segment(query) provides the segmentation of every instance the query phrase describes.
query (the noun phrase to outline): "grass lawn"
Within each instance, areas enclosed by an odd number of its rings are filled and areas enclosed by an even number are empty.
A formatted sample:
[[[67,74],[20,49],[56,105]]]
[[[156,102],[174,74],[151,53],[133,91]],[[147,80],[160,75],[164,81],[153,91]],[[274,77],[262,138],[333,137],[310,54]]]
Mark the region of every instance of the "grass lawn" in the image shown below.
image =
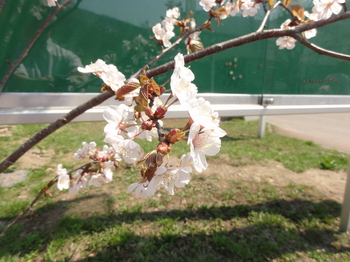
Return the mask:
[[[138,199],[132,194],[126,194],[128,184],[139,181],[140,175],[137,166],[125,167],[116,171],[113,182],[97,188],[88,188],[73,196],[53,188],[53,197],[43,197],[37,204],[32,214],[15,225],[0,241],[0,261],[229,261],[350,261],[350,234],[339,232],[340,203],[329,198],[314,186],[298,183],[276,184],[266,179],[253,179],[256,174],[251,174],[252,179],[239,179],[238,175],[220,173],[223,165],[234,168],[252,165],[263,166],[272,162],[279,164],[296,175],[312,168],[342,172],[347,168],[348,155],[322,148],[310,142],[280,136],[270,130],[262,140],[256,137],[257,123],[235,119],[222,122],[222,127],[228,134],[222,141],[221,155],[209,158],[208,163],[216,166],[216,172],[193,173],[190,184],[181,189],[176,189],[175,196],[170,196],[164,191],[149,199]],[[104,123],[71,123],[40,143],[36,148],[43,155],[49,155],[49,159],[43,166],[31,167],[28,179],[10,188],[0,188],[0,232],[28,205],[42,187],[54,177],[54,172],[58,163],[63,163],[68,169],[80,166],[82,162],[75,161],[71,155],[80,147],[82,141],[95,141],[102,147]],[[43,125],[19,125],[10,127],[12,137],[0,137],[0,159],[4,158],[24,140],[40,129]],[[172,153],[178,156],[188,151],[185,143],[174,145]],[[11,170],[26,167],[24,162],[14,164]],[[148,150],[152,150],[155,144],[141,143]],[[174,125],[180,122],[172,121],[165,124]]]

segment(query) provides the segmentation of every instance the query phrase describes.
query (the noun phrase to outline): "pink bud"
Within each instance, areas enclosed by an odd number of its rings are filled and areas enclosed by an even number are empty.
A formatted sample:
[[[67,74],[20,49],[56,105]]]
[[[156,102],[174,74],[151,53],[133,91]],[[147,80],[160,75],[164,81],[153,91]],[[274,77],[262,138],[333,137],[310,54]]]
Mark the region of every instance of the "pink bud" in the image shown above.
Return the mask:
[[[152,120],[149,120],[142,122],[141,127],[141,129],[150,131],[155,126],[153,121]]]
[[[167,108],[162,106],[158,106],[154,114],[154,117],[158,119],[160,119],[164,118],[165,115],[167,111]]]
[[[166,144],[168,143],[162,142],[160,143],[159,143],[156,150],[158,150],[156,151],[164,155],[168,154],[171,150],[171,145]]]

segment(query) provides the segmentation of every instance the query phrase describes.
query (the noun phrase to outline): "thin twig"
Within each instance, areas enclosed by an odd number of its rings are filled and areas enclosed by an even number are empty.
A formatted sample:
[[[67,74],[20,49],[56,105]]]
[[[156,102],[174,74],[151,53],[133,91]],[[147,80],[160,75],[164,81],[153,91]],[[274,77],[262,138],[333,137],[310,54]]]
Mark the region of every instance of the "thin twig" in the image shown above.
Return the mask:
[[[178,39],[169,47],[163,50],[162,51],[162,52],[157,55],[150,61],[146,64],[144,68],[149,68],[155,63],[164,55],[178,45],[187,37],[191,34],[197,31],[198,31],[202,30],[200,28],[202,27],[198,27],[197,29],[191,30],[187,32]],[[143,69],[143,67],[136,72],[131,78],[140,75]]]
[[[266,13],[262,22],[260,26],[256,32],[259,32],[263,30],[270,15],[273,10],[275,10],[275,8],[276,8],[282,3],[279,1],[277,2],[276,2],[274,6],[266,12]]]
[[[58,12],[71,3],[74,0],[68,0],[61,5],[57,6],[54,10],[50,15],[39,28],[31,39],[17,59],[12,63],[10,63],[10,66],[4,76],[0,83],[0,92],[2,92],[2,90],[6,83],[9,78],[14,70],[21,62],[27,55],[29,51],[33,45],[42,33],[47,27],[54,18]]]

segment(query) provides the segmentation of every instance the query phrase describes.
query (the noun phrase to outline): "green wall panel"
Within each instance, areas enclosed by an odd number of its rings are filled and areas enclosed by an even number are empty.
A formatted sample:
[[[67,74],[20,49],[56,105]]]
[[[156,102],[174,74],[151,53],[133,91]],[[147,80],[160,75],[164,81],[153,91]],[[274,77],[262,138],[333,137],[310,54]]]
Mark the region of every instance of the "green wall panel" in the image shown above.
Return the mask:
[[[182,9],[184,15],[192,9],[198,25],[207,19],[206,13],[202,10],[197,1],[190,0],[174,1],[148,0],[138,2],[138,8],[130,8],[130,1],[112,0],[84,0],[77,1],[61,11],[32,47],[26,57],[11,76],[4,88],[3,92],[96,92],[100,91],[101,80],[92,75],[81,74],[76,70],[77,66],[84,66],[100,58],[115,65],[128,77],[153,57],[160,50],[156,42],[149,38],[152,34],[152,26],[163,19],[165,12],[174,3]],[[201,92],[252,94],[272,93],[277,94],[333,94],[350,95],[349,75],[350,71],[350,63],[332,58],[318,55],[298,44],[294,50],[279,50],[275,43],[276,39],[270,39],[249,44],[222,52],[189,64],[196,76],[195,83]],[[13,0],[7,2],[0,16],[0,79],[4,76],[8,68],[6,61],[14,62],[36,31],[54,9],[45,5],[46,0]],[[213,23],[214,34],[208,31],[202,32],[201,37],[206,47],[219,42],[228,40],[257,30],[264,14],[261,9],[259,14],[251,18],[231,17],[223,21],[223,25],[219,26]],[[339,52],[350,53],[350,41],[348,37],[350,21],[343,21],[319,30],[317,36],[311,40],[316,44]],[[286,12],[280,11],[271,16],[268,26],[278,28],[288,17]],[[160,60],[156,66],[170,60],[179,52],[185,53],[185,46],[179,46]],[[159,83],[165,82],[171,73],[156,78]],[[307,0],[302,4],[308,8],[311,2]]]

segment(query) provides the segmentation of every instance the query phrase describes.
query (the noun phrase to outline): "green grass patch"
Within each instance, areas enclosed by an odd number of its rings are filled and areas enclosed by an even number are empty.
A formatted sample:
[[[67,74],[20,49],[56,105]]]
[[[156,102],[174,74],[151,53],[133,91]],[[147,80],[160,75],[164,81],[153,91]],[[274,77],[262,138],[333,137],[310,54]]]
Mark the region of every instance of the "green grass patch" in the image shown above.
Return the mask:
[[[131,194],[126,193],[127,185],[140,180],[138,166],[125,167],[123,163],[123,169],[117,172],[112,182],[99,188],[90,187],[73,196],[52,188],[53,198],[42,198],[35,206],[32,215],[23,219],[8,232],[5,237],[0,239],[0,261],[350,261],[350,235],[339,232],[340,204],[324,195],[313,186],[298,184],[277,185],[268,181],[254,179],[255,173],[250,179],[232,175],[193,174],[190,184],[181,189],[176,189],[174,196],[170,196],[164,191],[149,199],[137,199]],[[265,165],[272,161],[279,162],[293,171],[301,172],[311,168],[325,169],[338,171],[347,168],[347,155],[322,148],[311,142],[287,138],[268,131],[263,139],[256,138],[257,123],[232,120],[221,124],[228,134],[222,141],[222,155],[209,158],[209,164],[214,161],[220,174],[220,164],[230,165],[234,167],[251,164]],[[4,229],[7,224],[26,207],[40,189],[53,177],[57,164],[62,162],[70,168],[78,167],[84,162],[76,162],[71,155],[81,146],[82,141],[95,141],[102,146],[104,123],[71,123],[40,143],[37,148],[40,154],[52,154],[49,163],[30,170],[27,180],[12,187],[0,189],[0,228]],[[13,136],[0,141],[7,152],[15,148],[20,140],[39,130],[43,125],[12,126]],[[188,151],[186,141],[173,145],[173,153],[179,157]],[[148,143],[142,140],[141,145],[147,145],[146,150],[152,150],[158,142]]]

